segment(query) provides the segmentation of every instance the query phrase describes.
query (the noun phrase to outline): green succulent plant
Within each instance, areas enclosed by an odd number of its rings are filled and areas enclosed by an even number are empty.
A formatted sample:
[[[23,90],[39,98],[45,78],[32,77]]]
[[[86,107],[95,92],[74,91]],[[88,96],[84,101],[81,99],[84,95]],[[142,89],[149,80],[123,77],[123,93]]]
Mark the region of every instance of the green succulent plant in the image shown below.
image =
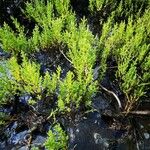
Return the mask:
[[[63,150],[67,150],[67,146],[68,138],[66,134],[62,129],[60,126],[60,124],[56,124],[53,128],[53,130],[49,130],[48,135],[48,137],[44,145],[45,145],[46,149],[49,150],[58,150],[62,149]]]

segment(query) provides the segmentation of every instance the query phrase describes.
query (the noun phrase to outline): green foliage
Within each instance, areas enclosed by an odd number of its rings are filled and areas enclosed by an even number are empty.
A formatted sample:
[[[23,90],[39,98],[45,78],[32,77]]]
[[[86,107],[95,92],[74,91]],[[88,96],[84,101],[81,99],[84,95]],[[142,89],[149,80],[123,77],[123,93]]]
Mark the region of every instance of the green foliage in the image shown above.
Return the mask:
[[[57,124],[53,127],[53,131],[51,130],[49,130],[48,135],[47,141],[45,142],[45,146],[47,150],[61,150],[59,149],[66,150],[67,148],[67,144],[68,138],[64,131],[62,129],[59,124]]]
[[[102,8],[106,7],[108,4],[111,8],[112,7],[114,6],[110,6],[112,5],[116,6],[114,5],[117,4],[116,10],[117,14],[121,15],[126,12],[126,16],[128,16],[134,13],[135,12],[139,11],[143,6],[144,8],[144,5],[149,5],[149,0],[144,0],[146,1],[140,0],[123,0],[119,1],[116,4],[115,1],[113,0],[89,0],[89,9],[92,11],[96,11],[94,10],[98,11],[102,10]]]
[[[134,103],[140,99],[140,97],[144,95],[148,89],[149,81],[150,81],[150,77],[148,74],[150,65],[148,59],[150,56],[149,50],[150,46],[149,42],[148,44],[149,39],[149,35],[150,35],[148,26],[149,26],[150,21],[148,20],[150,19],[148,15],[149,10],[148,10],[144,13],[143,17],[140,18],[135,22],[131,16],[130,19],[129,17],[127,25],[125,22],[117,23],[112,27],[112,25],[111,27],[112,22],[110,18],[107,23],[104,24],[101,37],[100,38],[100,44],[101,51],[103,48],[101,60],[102,66],[104,66],[106,71],[105,63],[110,55],[115,58],[118,65],[118,69],[116,73],[116,77],[118,78],[120,85],[120,87],[125,94],[127,99],[127,101],[126,110],[129,111],[132,107]]]
[[[15,45],[14,47],[16,41],[16,37],[14,33],[7,24],[6,25],[5,23],[3,28],[0,28],[0,40],[3,44],[1,46],[2,48],[7,50],[8,51],[12,51],[10,50],[14,49]],[[8,40],[9,39],[11,40]]]
[[[55,7],[59,15],[64,15],[68,13],[69,7],[70,6],[69,3],[70,5],[70,0],[62,0],[60,3],[60,0],[56,0],[54,1]]]
[[[7,120],[8,120],[9,116],[5,113],[4,112],[0,112],[0,127],[5,125]]]
[[[140,0],[124,0],[126,1],[122,0],[121,0],[117,9],[116,10],[116,15],[123,16],[124,14],[124,17],[128,17],[127,18],[132,15],[136,18],[140,16],[140,15],[144,13],[145,9],[147,9],[149,6],[149,0],[144,0],[146,1]]]
[[[44,49],[48,49],[49,48],[53,45],[57,44],[59,45],[62,41],[62,35],[61,31],[62,33],[63,23],[63,19],[59,18],[56,19],[51,21],[51,26],[44,25],[43,30],[41,33],[41,35],[39,37],[39,42],[40,48]]]
[[[16,94],[23,94],[28,93],[35,96],[38,100],[40,98],[43,90],[47,92],[45,96],[48,96],[55,93],[57,88],[58,94],[58,107],[61,112],[69,112],[74,109],[78,109],[81,105],[90,106],[91,102],[91,98],[97,90],[97,82],[93,81],[93,67],[96,60],[96,51],[100,61],[100,80],[102,79],[106,71],[108,58],[114,58],[117,63],[116,77],[120,83],[120,87],[126,96],[127,103],[132,104],[140,99],[149,89],[149,81],[150,77],[148,72],[150,68],[149,54],[150,20],[149,14],[150,12],[146,5],[150,0],[143,1],[125,0],[127,1],[97,0],[89,0],[89,8],[92,12],[96,11],[100,12],[110,6],[111,7],[108,16],[110,16],[103,25],[101,34],[99,39],[93,35],[88,26],[85,17],[80,22],[76,20],[76,15],[72,12],[69,0],[62,0],[61,2],[58,0],[46,0],[48,1],[40,0],[36,0],[27,2],[24,12],[28,18],[35,22],[35,26],[30,37],[27,37],[25,29],[16,19],[12,18],[15,28],[15,32],[5,23],[1,29],[0,27],[0,42],[3,49],[8,52],[11,52],[13,56],[8,60],[2,63],[0,67],[0,104],[5,103],[8,99]],[[37,63],[29,61],[25,55],[25,54],[30,55],[30,53],[41,50],[49,50],[53,47],[66,48],[64,55],[71,64],[74,69],[73,71],[69,71],[64,79],[60,78],[62,68],[58,67],[56,73],[50,74],[47,71],[44,76],[40,76],[40,67]],[[16,56],[21,52],[22,54],[22,63],[18,64]],[[119,23],[115,23],[117,17],[123,17],[122,21],[116,21]],[[35,100],[30,100],[32,104]],[[63,50],[58,49],[63,53]],[[143,12],[141,11],[144,6]]]
[[[60,3],[58,0],[54,1],[50,1],[48,0],[46,4],[44,1],[37,0],[35,1],[26,3],[26,10],[25,12],[29,18],[34,19],[37,23],[37,25],[33,31],[33,36],[30,40],[31,43],[33,43],[33,48],[37,49],[37,47],[44,49],[48,49],[49,48],[53,45],[59,45],[62,41],[63,43],[63,33],[64,27],[69,23],[66,21],[70,21],[67,19],[70,18],[70,15],[74,15],[70,12],[69,11],[69,0],[65,0]],[[42,30],[40,33],[38,25],[39,26],[43,29]],[[55,12],[54,14],[54,10],[55,8]],[[57,10],[57,14],[56,12]]]
[[[32,147],[31,150],[39,150],[39,148],[37,147]]]
[[[27,93],[32,93],[30,94],[39,93],[40,91],[40,85],[42,78],[41,80],[39,69],[40,71],[40,66],[33,62],[30,62],[24,55],[23,58],[23,62],[20,66],[17,62],[16,58],[14,57],[12,57],[9,61],[9,68],[11,72],[12,78],[12,80],[18,84],[19,91],[21,91]]]
[[[114,16],[113,15],[107,19],[109,20],[104,24],[102,29],[102,33],[99,40],[98,45],[98,50],[99,48],[98,53],[99,56],[100,54],[100,73],[99,78],[101,81],[106,71],[107,67],[107,60],[110,55],[110,48],[108,48],[106,44],[108,43],[105,44],[105,42],[110,35],[111,33],[111,29],[113,24],[113,20]]]
[[[63,17],[69,13],[70,1],[68,0],[62,0],[61,2],[58,0],[53,1],[47,0],[46,2],[43,0],[34,0],[36,1],[28,2],[26,4],[26,9],[25,13],[26,13],[28,17],[32,19],[32,18],[41,26],[51,26],[51,21],[56,17],[61,18],[59,17]],[[55,13],[54,11],[55,8]]]
[[[3,61],[1,62],[0,63],[0,105],[6,103],[6,99],[9,99],[9,96],[13,96],[15,94],[15,90],[17,85],[14,85],[12,81],[10,79],[10,73],[9,71],[7,62]]]
[[[44,24],[47,25],[45,24],[50,25],[51,23],[51,22],[53,15],[53,6],[52,2],[48,1],[47,2],[47,6],[46,3],[43,1],[45,0],[34,0],[36,1],[27,2],[26,4],[26,8],[25,13],[26,13],[28,17],[32,19],[33,18],[39,25],[44,26]]]
[[[94,8],[95,6],[98,11],[101,10],[102,7],[105,1],[106,0],[89,0],[89,6],[90,10],[92,10],[93,12]]]
[[[56,87],[57,89],[57,84],[60,77],[60,68],[58,68],[57,74],[53,73],[51,77],[48,71],[43,78],[40,74],[40,66],[34,62],[29,61],[25,56],[26,55],[22,54],[23,60],[22,64],[20,66],[18,63],[16,58],[14,57],[11,58],[11,59],[4,63],[4,61],[0,67],[0,77],[1,75],[0,82],[0,97],[1,99],[0,104],[1,104],[8,101],[6,100],[9,100],[9,97],[11,97],[16,94],[22,95],[23,94],[27,94],[35,95],[38,100],[41,96],[42,92],[42,90],[47,90],[47,94],[51,94],[55,93]],[[16,92],[19,91],[19,93]]]
[[[94,38],[92,34],[86,25],[86,21],[84,19],[80,24],[78,29],[75,24],[76,23],[72,22],[72,26],[70,26],[70,31],[65,33],[64,38],[67,45],[69,49],[68,54],[67,54],[71,61],[73,66],[75,69],[75,74],[71,73],[73,72],[68,72],[66,78],[62,81],[60,81],[60,86],[59,88],[60,92],[58,98],[58,106],[61,111],[71,111],[72,107],[74,108],[78,108],[82,104],[88,107],[91,103],[91,99],[92,95],[96,92],[96,82],[93,82],[93,72],[92,68],[94,64],[96,57],[95,53],[96,51],[94,47]]]
[[[96,92],[96,82],[93,82],[93,66],[95,62],[96,56],[96,48],[94,47],[95,39],[93,35],[89,30],[86,24],[86,20],[85,19],[80,23],[79,27],[77,27],[75,18],[73,13],[66,19],[65,23],[67,23],[67,30],[61,35],[60,33],[62,21],[61,18],[57,18],[51,21],[51,27],[56,30],[50,31],[51,35],[47,34],[51,28],[47,25],[42,25],[44,30],[40,34],[38,24],[34,29],[32,38],[30,38],[30,44],[33,43],[31,46],[38,50],[40,46],[44,46],[41,48],[45,48],[50,47],[46,44],[50,44],[52,39],[55,41],[57,36],[57,42],[63,35],[64,43],[68,46],[69,50],[66,56],[70,58],[76,73],[68,72],[66,78],[61,81],[60,78],[61,69],[59,68],[57,69],[57,73],[50,75],[47,71],[44,77],[40,77],[40,66],[34,62],[30,62],[22,53],[23,61],[21,65],[18,64],[17,60],[14,56],[7,62],[8,68],[10,72],[11,78],[8,78],[8,83],[12,86],[14,93],[19,90],[21,95],[27,93],[34,95],[39,99],[41,96],[42,90],[47,90],[47,96],[55,93],[56,88],[58,88],[60,93],[58,93],[58,106],[61,112],[69,111],[73,108],[79,108],[80,104],[87,106],[91,105],[91,99],[92,95]],[[16,22],[16,26],[20,27]],[[51,36],[51,40],[49,37],[47,36]],[[9,84],[5,84],[8,86]]]
[[[57,73],[55,74],[54,72],[50,77],[50,75],[47,71],[45,74],[42,84],[42,88],[47,90],[47,95],[54,94],[55,93],[58,86],[59,86],[59,82],[60,78],[61,69],[59,66],[57,69]]]
[[[86,26],[86,23],[84,19],[81,24],[79,25],[79,29],[78,27],[77,29],[75,24],[73,24],[71,29],[70,32],[66,32],[64,36],[65,39],[64,39],[68,46],[69,50],[68,55],[71,60],[73,65],[77,72],[79,81],[85,74],[85,78],[86,76],[86,72],[88,75],[88,70],[89,72],[92,68],[95,61],[96,56],[95,55],[96,50],[94,47],[94,40],[95,40],[92,34]]]
[[[18,33],[14,33],[14,32],[7,24],[3,24],[5,25],[1,28],[0,29],[0,42],[2,43],[1,46],[6,52],[12,52],[16,54],[17,53],[22,50],[25,51],[27,51],[29,45],[28,44],[27,38],[26,37],[24,33],[24,28],[20,26],[18,22],[15,20],[14,19],[14,23],[16,27]]]
[[[58,108],[63,112],[67,112],[74,111],[73,107],[74,108],[78,109],[81,105],[86,106],[86,107],[91,105],[91,96],[95,93],[96,89],[96,83],[89,83],[87,80],[79,81],[74,80],[74,74],[72,72],[68,72],[66,78],[62,81],[60,81],[59,93],[58,100]]]
[[[41,49],[48,49],[53,46],[58,45],[63,42],[63,34],[65,26],[68,26],[68,23],[75,17],[70,17],[75,15],[70,11],[69,12],[70,2],[69,0],[64,0],[64,1],[60,3],[59,1],[52,1],[48,0],[46,3],[44,0],[34,0],[36,1],[27,2],[26,5],[26,10],[22,11],[26,14],[27,17],[36,22],[35,28],[33,30],[31,37],[29,38],[26,37],[26,32],[23,26],[20,25],[17,21],[17,20],[12,18],[16,30],[15,32],[5,23],[3,27],[0,30],[0,42],[3,49],[8,52],[12,52],[12,53],[16,54],[21,51],[27,52],[28,53],[36,51],[38,51]],[[54,8],[57,12],[54,13]]]
[[[39,72],[39,66],[34,63],[32,63],[29,61],[24,57],[22,65],[19,65],[15,57],[12,57],[11,59],[6,62],[6,66],[2,65],[0,71],[0,72],[2,76],[0,79],[0,83],[1,87],[3,90],[1,90],[1,99],[4,99],[4,101],[7,101],[8,97],[15,95],[17,91],[19,91],[23,94],[24,93],[28,93],[32,94],[39,93],[40,91],[40,84],[41,80]]]
[[[119,22],[119,23],[124,20],[125,21],[127,21],[130,16],[133,16],[134,19],[136,19],[144,14],[145,10],[149,8],[150,4],[150,1],[148,0],[120,0],[118,1],[114,0],[89,0],[89,9],[92,16],[94,13],[94,17],[96,15],[100,22],[100,26],[101,25],[110,17],[113,12],[114,14],[114,22]]]

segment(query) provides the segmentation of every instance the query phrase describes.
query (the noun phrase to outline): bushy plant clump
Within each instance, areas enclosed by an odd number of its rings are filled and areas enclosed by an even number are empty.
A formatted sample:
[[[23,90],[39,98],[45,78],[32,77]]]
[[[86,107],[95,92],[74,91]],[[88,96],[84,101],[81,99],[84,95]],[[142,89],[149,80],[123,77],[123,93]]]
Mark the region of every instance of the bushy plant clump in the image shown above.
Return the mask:
[[[60,126],[60,124],[56,124],[53,128],[52,130],[49,130],[48,135],[48,137],[45,143],[45,146],[47,150],[58,150],[62,149],[63,150],[67,150],[67,146],[68,138],[66,134],[62,129]]]
[[[99,11],[104,7],[110,3],[115,5],[115,1],[113,0],[89,0],[89,8],[93,13],[96,9],[96,11]]]
[[[113,19],[113,23],[117,22],[120,23],[121,21],[125,21],[127,23],[129,17],[133,16],[133,20],[137,20],[136,19],[144,14],[145,10],[149,8],[150,2],[149,0],[144,0],[146,1],[140,0],[118,0],[120,1],[112,0],[89,0],[89,9],[90,15],[89,22],[93,22],[95,25],[93,29],[92,30],[97,33],[102,33],[101,30],[103,25],[107,20],[108,18],[112,16],[112,14],[114,15]],[[97,28],[100,28],[100,31],[97,30]],[[99,25],[98,23],[99,21]],[[93,19],[94,18],[96,19]]]
[[[33,48],[37,48],[47,49],[56,43],[56,44],[60,44],[62,41],[62,34],[64,26],[65,21],[69,11],[68,12],[69,5],[68,1],[64,1],[63,3],[58,3],[58,1],[47,1],[47,3],[43,2],[45,1],[36,0],[36,1],[30,3],[30,2],[26,4],[26,10],[25,12],[29,18],[33,19],[38,23],[33,31],[33,36],[31,39],[31,44],[33,41]],[[42,31],[38,31],[40,27]],[[54,8],[56,12],[54,14]]]
[[[7,52],[13,53],[16,54],[20,52],[21,51],[27,52],[29,47],[30,43],[26,37],[25,33],[24,32],[24,27],[21,26],[17,21],[17,20],[12,18],[13,20],[14,25],[15,23],[16,31],[18,33],[15,33],[5,22],[4,25],[1,29],[0,27],[0,37],[1,47]]]
[[[63,82],[60,82],[60,91],[58,103],[61,109],[67,110],[68,109],[64,109],[67,105],[71,105],[68,107],[70,109],[71,106],[77,107],[78,108],[81,104],[86,106],[90,106],[91,102],[91,98],[92,96],[96,91],[96,82],[93,82],[93,70],[92,68],[94,64],[96,58],[95,53],[96,51],[94,47],[94,38],[92,34],[86,25],[85,19],[80,23],[79,28],[75,27],[77,26],[75,22],[72,22],[71,27],[70,25],[70,30],[65,33],[64,38],[66,43],[67,43],[69,50],[67,54],[67,55],[75,69],[75,73],[71,72],[68,72],[66,77]]]
[[[118,1],[112,0],[89,0],[89,10],[93,12],[96,11],[101,11],[108,6],[110,7],[109,10],[110,8],[113,12],[114,10],[116,11],[116,15],[122,16],[122,14],[126,15],[123,17],[127,16],[131,16],[129,15],[136,13],[140,11],[145,7],[147,7],[150,3],[150,1],[148,0],[142,1],[144,0],[122,0]]]
[[[58,69],[57,74],[55,73],[54,72],[51,76],[47,71],[44,77],[43,78],[40,74],[40,66],[34,62],[29,61],[25,55],[23,54],[22,53],[23,60],[21,61],[23,61],[21,65],[19,65],[16,58],[14,57],[10,58],[8,61],[2,62],[1,61],[2,65],[0,67],[0,76],[1,74],[0,83],[0,100],[1,98],[0,104],[5,103],[12,97],[16,94],[19,96],[19,95],[28,94],[34,95],[37,99],[40,99],[42,91],[45,90],[46,90],[48,95],[49,94],[55,93],[56,87],[57,87],[57,83],[60,77],[60,72]]]
[[[75,17],[75,16],[70,9],[70,4],[68,0],[66,0],[61,3],[58,2],[60,1],[52,1],[48,0],[46,3],[44,0],[34,0],[36,1],[28,2],[26,4],[26,9],[23,11],[29,19],[34,20],[36,23],[35,28],[33,29],[31,37],[26,38],[26,32],[28,31],[25,31],[24,27],[19,24],[16,19],[12,18],[13,22],[15,26],[16,30],[15,33],[6,23],[0,30],[0,39],[2,48],[7,52],[10,52],[15,54],[21,51],[23,51],[27,53],[38,51],[41,49],[48,49],[55,46],[60,45],[63,41],[63,33],[68,26],[69,26],[71,19],[72,21]]]
[[[28,60],[27,61],[27,57],[23,56],[23,64],[18,64],[17,60],[16,55],[9,60],[6,64],[9,72],[10,72],[10,77],[7,76],[6,69],[2,67],[3,68],[2,72],[7,78],[6,86],[11,86],[4,88],[4,92],[1,91],[3,99],[7,99],[5,95],[5,91],[13,89],[12,92],[8,92],[10,96],[14,95],[16,91],[18,91],[23,94],[23,93],[27,93],[36,95],[36,97],[40,98],[43,89],[47,89],[47,94],[55,93],[55,89],[58,88],[59,92],[58,97],[58,108],[62,111],[70,111],[73,107],[78,108],[81,103],[86,106],[90,105],[92,96],[96,91],[96,82],[93,82],[93,73],[92,68],[94,64],[96,58],[95,54],[94,41],[94,37],[87,26],[86,20],[84,18],[78,27],[76,22],[75,15],[70,8],[70,4],[68,0],[62,2],[61,4],[57,1],[43,1],[35,0],[37,1],[27,2],[26,4],[26,8],[24,12],[28,18],[35,20],[36,24],[31,37],[26,37],[24,29],[17,21],[18,20],[13,19],[17,32],[13,32],[11,28],[5,23],[4,26],[0,31],[2,33],[0,37],[3,49],[14,54],[21,52],[28,53],[39,50],[47,50],[51,47],[55,45],[66,44],[69,50],[66,55],[71,61],[71,63],[74,69],[74,72],[68,72],[66,78],[62,80],[60,78],[61,70],[62,69],[58,68],[58,74],[53,74],[52,76],[47,72],[43,79],[41,76],[39,71],[41,67],[37,64]],[[3,82],[2,87],[5,85]],[[9,40],[8,36],[11,37]]]
[[[148,9],[141,18],[140,18],[135,21],[130,17],[127,24],[125,22],[117,23],[113,25],[112,20],[110,17],[107,22],[103,25],[102,35],[100,39],[100,43],[99,45],[102,52],[101,62],[106,70],[106,66],[105,62],[106,62],[108,57],[114,57],[118,65],[118,69],[116,73],[116,78],[117,76],[120,86],[121,90],[123,91],[126,96],[127,102],[125,110],[128,111],[132,108],[133,104],[137,101],[148,91],[149,87],[149,79],[150,81],[149,71],[150,67],[148,58],[150,57],[149,48],[150,48],[149,39],[149,24],[150,26],[149,17],[149,9]]]

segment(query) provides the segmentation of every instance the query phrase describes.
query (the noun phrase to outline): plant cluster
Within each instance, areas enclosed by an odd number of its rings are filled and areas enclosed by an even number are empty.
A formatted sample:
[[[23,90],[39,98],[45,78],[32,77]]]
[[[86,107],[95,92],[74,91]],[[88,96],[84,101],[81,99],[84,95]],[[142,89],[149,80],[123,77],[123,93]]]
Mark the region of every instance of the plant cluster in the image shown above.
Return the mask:
[[[89,0],[89,8],[91,11],[95,11],[94,10],[95,7],[97,11],[100,11],[102,7],[105,3],[105,0]],[[108,1],[109,0],[107,0],[106,4]]]
[[[120,1],[112,0],[89,0],[89,6],[90,16],[92,17],[96,17],[96,23],[99,22],[99,25],[100,30],[103,25],[107,20],[108,18],[112,16],[112,14],[114,15],[113,22],[117,22],[119,23],[123,20],[125,20],[127,24],[128,17],[133,16],[133,19],[137,19],[138,17],[142,16],[146,9],[148,9],[150,4],[150,1],[148,0],[142,1],[144,0],[118,0]],[[99,26],[98,25],[94,25],[97,26]],[[102,33],[101,30],[100,33]]]
[[[115,76],[119,83],[120,88],[124,94],[126,99],[126,104],[125,111],[130,111],[135,103],[141,99],[149,90],[150,78],[150,46],[149,42],[150,38],[150,9],[145,10],[142,15],[137,15],[138,19],[131,15],[134,9],[132,9],[141,3],[136,2],[133,6],[133,0],[128,0],[125,2],[121,0],[116,10],[113,11],[111,15],[103,25],[101,33],[98,37],[93,35],[88,26],[85,18],[79,21],[76,20],[76,15],[72,11],[69,0],[62,0],[61,3],[57,0],[34,0],[36,1],[27,2],[25,10],[23,10],[27,18],[35,22],[35,26],[32,32],[31,36],[27,36],[27,32],[23,26],[14,18],[12,18],[15,27],[15,31],[9,27],[5,22],[0,31],[0,46],[7,52],[12,54],[10,58],[0,61],[0,106],[8,102],[8,101],[15,100],[15,95],[20,96],[28,94],[35,98],[33,99],[35,102],[42,99],[42,94],[46,92],[46,96],[57,95],[56,107],[54,111],[60,115],[75,113],[83,108],[89,108],[92,102],[91,98],[97,91],[98,82],[93,80],[93,66],[98,58],[100,61],[100,70],[99,77],[101,81],[107,69],[107,63],[109,58],[115,59],[117,67]],[[42,76],[40,72],[40,65],[29,58],[29,56],[38,51],[45,51],[49,52],[55,46],[59,47],[60,52],[72,66],[72,70],[68,71],[65,77],[61,78],[62,67],[57,68],[56,72],[52,73],[47,72]],[[48,138],[45,144],[47,149],[67,149],[66,144],[68,139],[66,135],[59,125],[54,126],[54,131],[50,130],[48,134]],[[111,5],[114,1],[106,0],[89,0],[89,8],[92,12],[96,9],[98,12],[107,5]],[[116,23],[115,18],[117,14],[125,13],[129,7],[130,11],[127,15],[127,20],[120,21]],[[21,62],[18,61],[18,56],[20,55]],[[143,5],[150,2],[149,0],[147,0]]]
[[[59,106],[63,108],[69,104],[69,109],[71,105],[77,107],[77,108],[82,104],[86,106],[90,106],[91,102],[91,98],[92,96],[96,91],[96,82],[93,82],[93,69],[92,69],[95,62],[96,57],[95,53],[96,51],[94,47],[94,38],[88,27],[86,26],[86,22],[84,19],[79,25],[78,29],[77,26],[73,21],[70,27],[70,30],[65,32],[64,39],[69,49],[67,55],[71,62],[74,68],[74,73],[69,71],[66,77],[63,82],[60,82],[60,92],[58,102]]]
[[[23,56],[23,63],[19,65],[15,56],[10,59],[7,64],[11,77],[8,77],[6,72],[8,72],[2,67],[5,71],[1,71],[7,79],[6,86],[10,86],[5,88],[1,91],[3,99],[7,99],[5,95],[14,95],[16,91],[20,91],[20,93],[27,93],[36,95],[36,97],[40,97],[41,93],[41,89],[47,89],[49,95],[50,94],[55,93],[56,86],[59,90],[58,99],[58,108],[62,111],[71,111],[71,106],[77,108],[79,107],[81,103],[86,106],[89,106],[91,102],[91,97],[96,91],[96,82],[92,82],[93,80],[93,75],[92,68],[94,64],[96,56],[95,55],[94,41],[94,37],[87,26],[86,20],[84,18],[78,28],[75,18],[75,16],[70,9],[69,1],[63,1],[63,3],[59,3],[58,1],[47,1],[47,4],[43,1],[35,0],[37,1],[26,3],[26,10],[23,12],[26,13],[28,17],[35,20],[36,24],[31,37],[26,37],[24,33],[24,28],[20,26],[18,22],[14,19],[14,23],[18,32],[19,33],[12,32],[9,26],[5,24],[3,28],[1,28],[0,32],[2,33],[0,37],[3,49],[7,51],[13,50],[16,53],[22,51],[25,53],[31,52],[33,50],[40,50],[48,49],[54,44],[58,45],[61,43],[66,44],[69,50],[66,55],[71,61],[72,65],[74,69],[74,72],[68,72],[65,79],[61,80],[56,74],[52,75],[52,79],[48,72],[45,74],[44,79],[40,76],[39,69],[40,71],[40,66],[34,62],[30,62],[27,58]],[[4,82],[0,85],[4,88]],[[6,92],[6,90],[10,91],[12,92]],[[60,68],[58,68],[60,74]],[[12,38],[5,37],[7,36]],[[54,10],[56,11],[54,14]]]
[[[129,18],[127,24],[123,21],[120,23],[113,24],[112,19],[113,18],[109,18],[107,22],[104,24],[102,32],[102,36],[100,38],[100,42],[99,46],[102,51],[102,53],[101,62],[105,69],[103,70],[105,71],[107,67],[105,63],[110,56],[115,58],[116,62],[117,62],[118,68],[116,72],[116,76],[119,82],[121,90],[123,91],[126,96],[127,102],[125,110],[128,112],[128,111],[132,109],[132,107],[135,103],[137,101],[147,92],[149,88],[150,80],[149,72],[150,68],[149,61],[150,55],[149,51],[150,47],[149,40],[149,32],[150,34],[149,27],[150,24],[149,19],[150,19],[148,14],[150,13],[149,8],[144,14],[143,16],[139,18],[135,21],[132,17]]]
[[[11,53],[15,54],[21,51],[28,53],[46,49],[48,49],[51,47],[59,45],[63,42],[63,34],[66,28],[67,29],[70,25],[70,21],[74,19],[76,17],[75,16],[70,9],[70,5],[69,0],[65,0],[61,3],[58,2],[60,1],[53,1],[47,0],[47,3],[43,0],[34,0],[36,1],[27,2],[26,5],[26,9],[24,10],[23,11],[29,19],[34,20],[35,24],[35,27],[32,32],[32,35],[29,37],[26,36],[27,32],[23,26],[19,24],[19,23],[16,19],[12,18],[16,30],[15,32],[5,23],[1,29],[0,30],[0,39],[2,48],[7,52],[11,52]]]
[[[16,34],[5,22],[2,28],[0,28],[0,41],[2,49],[6,51],[7,52],[13,53],[15,54],[21,51],[27,52],[28,49],[30,44],[28,41],[28,40],[24,32],[24,27],[21,26],[17,21],[17,20],[12,18],[13,20],[13,24],[14,22],[17,32]]]
[[[95,39],[89,28],[85,19],[84,18],[78,26],[76,21],[75,16],[70,7],[70,1],[65,0],[61,3],[58,1],[46,1],[35,0],[37,1],[27,2],[26,4],[26,8],[24,12],[28,18],[35,21],[35,26],[30,37],[26,36],[26,32],[24,27],[20,25],[16,19],[12,18],[13,22],[15,26],[16,30],[14,32],[6,23],[0,30],[0,40],[2,48],[7,52],[12,53],[12,55],[10,59],[3,61],[1,61],[2,65],[0,67],[0,104],[4,104],[13,99],[14,95],[20,96],[26,94],[28,94],[35,98],[31,102],[39,100],[42,98],[43,91],[46,91],[46,96],[50,96],[57,93],[58,100],[55,112],[61,114],[66,114],[69,112],[75,112],[82,107],[86,108],[91,105],[91,98],[96,91],[96,83],[93,79],[93,66],[95,62],[96,56]],[[36,51],[48,50],[55,45],[57,46],[62,45],[66,45],[67,53],[62,52],[67,59],[71,64],[74,69],[73,71],[69,71],[64,79],[60,79],[61,73],[61,69],[62,68],[58,67],[56,73],[51,74],[47,71],[44,76],[40,74],[40,65],[32,60],[32,61],[27,57],[32,53]],[[67,141],[67,137],[60,127],[61,126],[54,126],[56,131],[52,132],[51,129],[48,133],[49,137],[45,145],[49,149],[64,149]],[[20,55],[21,62],[18,61],[18,56]],[[62,49],[59,51],[63,51]]]
[[[111,8],[115,8],[116,10],[116,15],[119,14],[117,15],[121,15],[125,13],[127,13],[124,15],[128,16],[138,11],[140,10],[138,9],[142,9],[142,7],[148,6],[150,3],[150,1],[148,0],[142,1],[144,0],[124,0],[126,1],[122,0],[118,1],[112,0],[89,0],[89,10],[93,12],[96,11],[101,11],[101,10],[109,5]],[[115,7],[116,6],[118,7]]]
[[[62,149],[63,150],[67,150],[67,146],[68,138],[66,134],[62,129],[60,126],[60,124],[56,124],[53,128],[52,130],[49,130],[48,135],[48,137],[45,143],[45,146],[47,150],[58,150]]]
[[[38,99],[40,99],[42,91],[45,90],[46,90],[48,95],[49,94],[55,93],[55,92],[59,78],[60,74],[60,70],[59,67],[57,73],[53,73],[51,76],[47,71],[43,78],[40,74],[40,66],[34,62],[32,62],[29,60],[28,60],[26,56],[22,53],[22,59],[23,57],[22,63],[23,64],[19,65],[16,58],[14,57],[12,57],[8,60],[4,62],[0,62],[3,64],[0,67],[0,76],[1,74],[0,83],[0,100],[1,98],[0,104],[5,103],[12,97],[16,94],[22,96],[20,95],[27,94],[33,95]]]

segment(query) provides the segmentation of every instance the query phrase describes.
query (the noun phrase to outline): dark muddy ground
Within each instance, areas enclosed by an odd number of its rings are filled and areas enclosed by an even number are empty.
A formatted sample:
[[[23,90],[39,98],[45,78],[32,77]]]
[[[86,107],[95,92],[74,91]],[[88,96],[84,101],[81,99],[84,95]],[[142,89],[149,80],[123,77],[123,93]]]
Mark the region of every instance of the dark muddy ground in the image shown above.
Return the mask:
[[[78,112],[74,118],[75,119],[69,120],[63,116],[58,116],[57,118],[64,130],[68,133],[69,137],[69,149],[72,150],[108,150],[106,149],[115,150],[150,150],[150,117],[147,115],[130,114],[127,116],[120,115],[121,110],[117,109],[118,107],[116,102],[113,97],[104,91],[103,91],[93,97],[93,104],[92,102],[93,111],[86,113]],[[16,96],[13,103],[5,105],[6,106],[0,108],[0,112],[4,112],[8,114],[8,119],[6,116],[6,125],[0,128],[0,150],[23,150],[30,149],[35,146],[40,149],[44,149],[43,144],[46,139],[48,130],[52,128],[52,122],[54,121],[48,118],[51,108],[55,106],[51,105],[47,105],[48,99],[54,99],[54,104],[55,102],[56,96],[50,97],[43,97],[41,101],[36,104],[30,107],[27,102],[31,97],[31,95],[23,95],[20,97]],[[11,22],[10,15],[17,17],[20,22],[25,25],[26,28],[32,30],[34,26],[34,22],[30,22],[26,19],[24,17],[20,10],[20,7],[24,7],[22,0],[12,1],[8,0],[8,1],[1,0],[0,3],[0,26],[2,26],[4,21],[7,22],[13,29],[13,26]],[[71,66],[61,53],[50,53],[40,52],[35,54],[30,58],[35,60],[41,64],[41,74],[47,70],[53,72],[59,64],[63,68],[62,79],[66,74],[72,67]],[[90,27],[95,35],[97,32],[97,26],[99,26],[99,21],[96,17],[96,14],[87,16],[86,14],[89,14],[87,7],[88,7],[88,3],[84,1],[72,0],[71,4],[76,12],[79,19],[84,16],[84,15],[88,17]],[[108,89],[114,91],[120,98],[122,95],[117,85],[113,80],[112,74],[113,70],[110,69],[106,74],[104,79],[101,84]],[[149,100],[145,101],[138,106],[138,110],[144,111],[149,109]],[[6,59],[10,57],[10,55],[4,52],[0,48],[0,59]],[[95,65],[94,73],[95,75],[95,79],[97,78],[99,65]],[[106,14],[102,14],[105,15],[100,17],[105,20],[107,16]]]

